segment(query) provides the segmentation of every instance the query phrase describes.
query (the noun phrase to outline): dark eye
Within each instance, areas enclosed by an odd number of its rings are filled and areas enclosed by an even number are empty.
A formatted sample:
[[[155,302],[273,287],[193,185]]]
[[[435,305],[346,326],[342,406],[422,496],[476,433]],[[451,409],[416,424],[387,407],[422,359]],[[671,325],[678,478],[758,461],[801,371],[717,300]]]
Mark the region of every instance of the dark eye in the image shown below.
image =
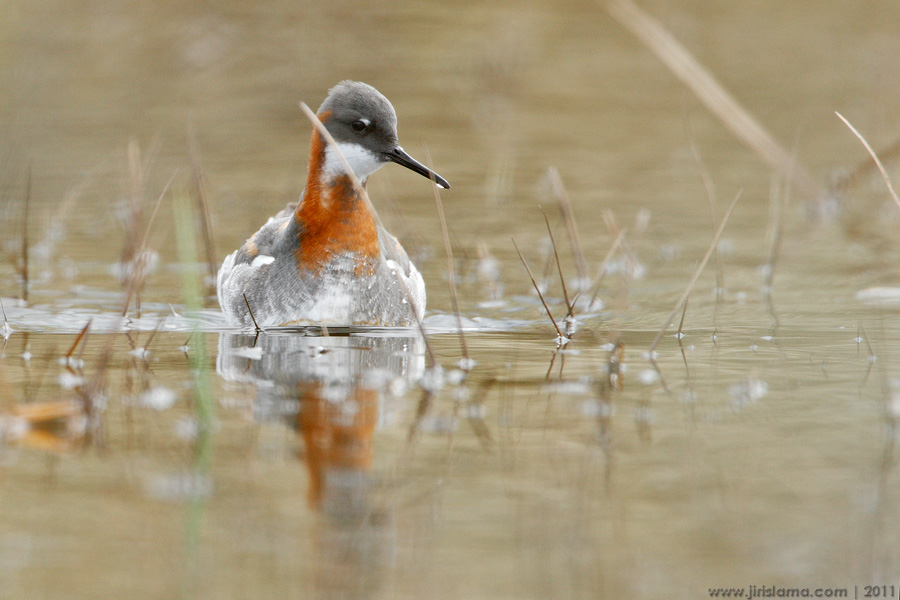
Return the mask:
[[[366,119],[360,119],[352,122],[351,125],[352,129],[357,132],[362,132],[366,130],[370,125],[370,121]]]

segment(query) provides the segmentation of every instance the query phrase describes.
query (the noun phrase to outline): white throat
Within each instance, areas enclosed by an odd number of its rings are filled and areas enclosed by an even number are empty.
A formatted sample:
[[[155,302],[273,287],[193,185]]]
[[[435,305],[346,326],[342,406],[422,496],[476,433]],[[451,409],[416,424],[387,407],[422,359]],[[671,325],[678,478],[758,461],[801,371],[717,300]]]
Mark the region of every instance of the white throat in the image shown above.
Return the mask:
[[[358,179],[363,182],[372,174],[382,167],[385,163],[379,156],[360,145],[353,143],[339,142],[337,146]],[[331,144],[327,146],[323,168],[323,174],[327,180],[347,173],[346,166]]]

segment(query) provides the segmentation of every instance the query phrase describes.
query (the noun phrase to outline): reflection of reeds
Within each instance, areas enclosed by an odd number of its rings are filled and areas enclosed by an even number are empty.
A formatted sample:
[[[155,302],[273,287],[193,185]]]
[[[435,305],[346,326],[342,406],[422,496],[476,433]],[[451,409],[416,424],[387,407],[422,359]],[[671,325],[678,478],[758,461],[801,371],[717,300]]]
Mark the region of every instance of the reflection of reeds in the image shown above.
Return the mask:
[[[193,470],[196,477],[207,479],[211,468],[214,444],[214,431],[215,407],[208,370],[205,338],[197,334],[189,355],[192,377],[193,405],[197,426]],[[198,253],[191,214],[190,201],[184,194],[176,194],[174,199],[176,238],[179,261],[184,266],[196,263]],[[188,510],[185,538],[185,551],[187,556],[185,577],[187,581],[197,580],[198,556],[203,517],[205,513],[206,501],[205,495],[199,494],[192,497]],[[182,268],[182,292],[185,304],[189,309],[198,310],[203,306],[203,286],[197,273],[190,268]]]

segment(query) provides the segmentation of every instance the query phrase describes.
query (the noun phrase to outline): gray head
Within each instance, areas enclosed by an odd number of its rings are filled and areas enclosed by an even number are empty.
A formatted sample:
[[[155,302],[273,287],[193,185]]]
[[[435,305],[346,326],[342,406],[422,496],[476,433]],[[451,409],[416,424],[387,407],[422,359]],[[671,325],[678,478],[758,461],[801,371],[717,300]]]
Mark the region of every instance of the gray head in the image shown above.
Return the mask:
[[[363,180],[387,162],[395,162],[433,180],[441,187],[449,189],[450,185],[446,180],[411,157],[398,143],[396,114],[390,102],[373,87],[364,83],[346,80],[331,89],[327,98],[318,109],[319,117],[326,116],[324,123],[357,176]],[[343,162],[333,153],[333,149],[327,149],[325,170],[334,174],[344,172]]]

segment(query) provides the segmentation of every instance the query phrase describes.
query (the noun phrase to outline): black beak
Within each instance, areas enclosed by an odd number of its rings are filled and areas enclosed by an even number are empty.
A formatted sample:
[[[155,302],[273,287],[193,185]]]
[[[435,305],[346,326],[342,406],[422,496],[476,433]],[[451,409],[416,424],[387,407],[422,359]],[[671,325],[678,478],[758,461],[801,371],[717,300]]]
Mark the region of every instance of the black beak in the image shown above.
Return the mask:
[[[385,153],[385,157],[389,160],[407,168],[433,181],[440,187],[444,189],[450,189],[450,184],[442,177],[413,158],[401,147],[398,146],[391,151]]]

